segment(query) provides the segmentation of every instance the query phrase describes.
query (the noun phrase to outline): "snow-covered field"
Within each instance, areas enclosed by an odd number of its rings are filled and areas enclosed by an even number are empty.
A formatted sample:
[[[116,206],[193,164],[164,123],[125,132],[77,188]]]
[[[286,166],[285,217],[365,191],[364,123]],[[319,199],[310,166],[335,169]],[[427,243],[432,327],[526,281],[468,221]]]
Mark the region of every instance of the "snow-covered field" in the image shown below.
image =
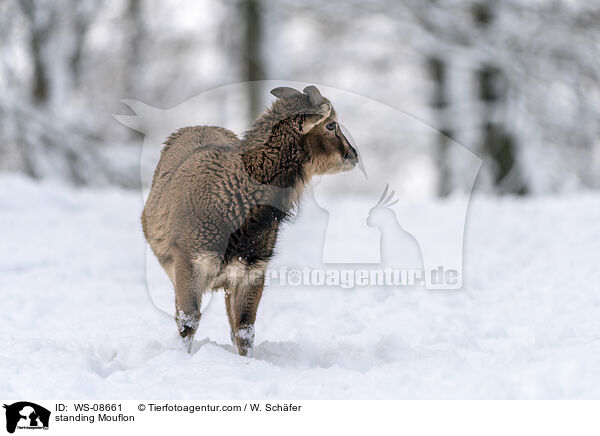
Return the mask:
[[[146,287],[145,248],[139,217],[142,206],[141,194],[113,189],[74,189],[49,183],[41,183],[3,174],[0,178],[0,294],[2,298],[0,325],[0,398],[58,399],[213,398],[231,399],[246,398],[365,399],[390,398],[600,398],[600,269],[597,264],[600,245],[600,194],[582,194],[562,198],[512,199],[473,198],[465,234],[465,287],[459,291],[430,291],[419,289],[344,289],[271,286],[265,290],[257,318],[255,358],[238,357],[230,343],[222,295],[215,294],[200,324],[193,353],[187,355],[179,345],[173,318],[155,308]],[[290,226],[278,251],[287,260],[306,240]],[[296,224],[300,229],[310,216],[303,214]]]

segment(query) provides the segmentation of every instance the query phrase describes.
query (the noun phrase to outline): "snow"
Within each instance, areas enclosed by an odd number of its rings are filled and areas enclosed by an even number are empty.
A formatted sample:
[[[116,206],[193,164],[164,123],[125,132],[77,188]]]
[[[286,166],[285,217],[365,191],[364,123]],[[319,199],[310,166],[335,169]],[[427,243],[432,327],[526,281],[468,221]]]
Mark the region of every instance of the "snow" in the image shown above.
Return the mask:
[[[201,320],[192,354],[187,354],[179,342],[174,318],[155,308],[148,294],[144,262],[146,250],[139,218],[142,206],[142,193],[114,188],[75,189],[51,182],[35,182],[16,175],[0,175],[0,221],[2,248],[0,255],[0,290],[2,297],[0,325],[0,397],[54,399],[198,398],[363,399],[386,398],[597,398],[600,393],[600,298],[597,261],[600,238],[600,193],[578,193],[563,197],[509,198],[473,197],[465,230],[464,285],[462,290],[440,291],[376,288],[354,289],[272,285],[265,289],[257,317],[254,358],[239,357],[231,344],[222,293],[214,294]],[[303,262],[294,256],[316,242],[304,232],[313,215],[309,207],[286,229],[279,248],[278,262]],[[443,206],[433,200],[421,206],[429,209]]]

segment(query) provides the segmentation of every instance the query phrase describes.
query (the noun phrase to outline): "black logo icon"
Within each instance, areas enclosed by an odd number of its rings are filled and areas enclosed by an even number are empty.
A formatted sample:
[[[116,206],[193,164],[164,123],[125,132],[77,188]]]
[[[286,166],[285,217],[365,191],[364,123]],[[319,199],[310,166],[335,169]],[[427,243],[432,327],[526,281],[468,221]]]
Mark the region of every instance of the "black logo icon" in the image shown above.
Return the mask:
[[[51,412],[45,408],[34,403],[21,401],[23,402],[17,402],[10,405],[2,405],[6,410],[6,428],[9,433],[14,433],[16,428],[23,429],[48,429],[49,421]]]

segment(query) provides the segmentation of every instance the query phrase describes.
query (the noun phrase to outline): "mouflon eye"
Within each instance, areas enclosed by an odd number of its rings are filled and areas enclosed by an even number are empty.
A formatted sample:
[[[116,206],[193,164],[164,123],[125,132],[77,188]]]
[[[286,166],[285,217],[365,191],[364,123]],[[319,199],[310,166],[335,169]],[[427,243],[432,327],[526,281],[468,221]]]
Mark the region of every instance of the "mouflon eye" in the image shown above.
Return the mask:
[[[328,130],[334,130],[336,126],[336,124],[337,123],[334,122],[327,124],[326,127]]]

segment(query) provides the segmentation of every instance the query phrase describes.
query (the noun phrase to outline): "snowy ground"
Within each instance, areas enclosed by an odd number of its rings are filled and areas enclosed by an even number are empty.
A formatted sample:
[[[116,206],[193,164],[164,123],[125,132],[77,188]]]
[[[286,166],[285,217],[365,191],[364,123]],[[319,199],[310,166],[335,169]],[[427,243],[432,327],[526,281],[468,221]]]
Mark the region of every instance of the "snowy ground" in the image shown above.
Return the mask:
[[[173,319],[155,308],[148,295],[145,277],[145,248],[139,221],[141,194],[110,189],[78,190],[6,175],[0,176],[0,241],[0,290],[2,298],[0,325],[0,398],[54,399],[235,398],[600,398],[600,295],[598,257],[600,241],[600,194],[526,200],[473,198],[465,239],[465,287],[460,291],[393,290],[389,289],[352,290],[271,286],[265,291],[258,314],[255,359],[239,357],[230,345],[222,295],[215,295],[201,323],[193,355],[186,354],[178,343]],[[290,227],[280,251],[285,257],[287,244],[303,244]]]

